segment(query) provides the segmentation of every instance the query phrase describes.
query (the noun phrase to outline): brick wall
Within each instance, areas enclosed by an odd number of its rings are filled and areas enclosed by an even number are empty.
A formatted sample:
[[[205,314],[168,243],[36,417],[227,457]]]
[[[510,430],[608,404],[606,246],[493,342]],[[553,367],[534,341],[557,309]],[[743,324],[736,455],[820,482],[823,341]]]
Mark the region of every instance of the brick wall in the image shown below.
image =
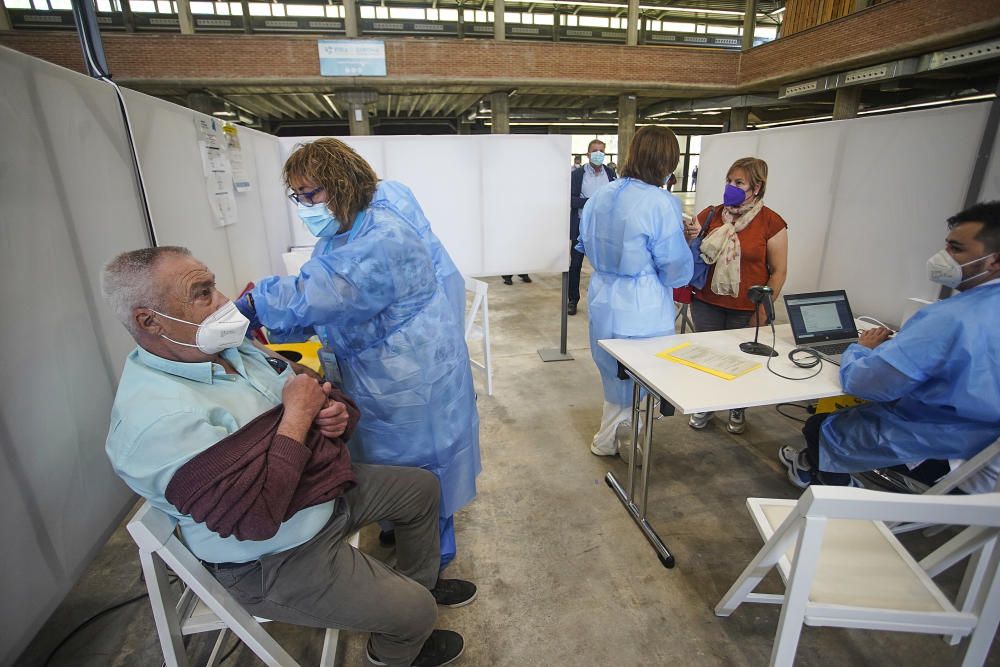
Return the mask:
[[[1000,34],[1000,0],[981,0],[957,2],[942,2],[938,0],[894,0],[876,6],[783,38],[754,49],[743,56],[740,69],[740,87],[772,88],[777,84],[921,53]]]
[[[495,42],[491,40],[446,40],[385,38],[387,67],[391,80],[409,81],[530,82],[563,86],[621,86],[633,83],[658,88],[673,86],[700,89],[727,89],[737,84],[739,53],[678,47],[651,47],[633,48],[611,45],[513,42]],[[103,39],[109,65],[116,80],[148,79],[189,81],[195,79],[219,80],[240,79],[298,81],[320,76],[316,36],[242,35],[104,34]],[[7,33],[0,35],[1,44],[82,72],[79,42],[73,33]]]
[[[621,91],[648,89],[712,93],[774,89],[778,84],[1000,34],[1000,0],[943,3],[938,0],[894,0],[779,40],[744,53],[681,47],[629,47],[610,45],[477,40],[385,38],[389,81],[404,83],[494,84],[500,89],[532,84],[556,87],[597,88]],[[217,83],[221,81],[294,84],[320,83],[316,36],[242,35],[116,34],[104,34],[105,49],[113,75],[118,80],[138,83],[144,80]],[[0,32],[1,44],[82,72],[81,49],[74,33]]]

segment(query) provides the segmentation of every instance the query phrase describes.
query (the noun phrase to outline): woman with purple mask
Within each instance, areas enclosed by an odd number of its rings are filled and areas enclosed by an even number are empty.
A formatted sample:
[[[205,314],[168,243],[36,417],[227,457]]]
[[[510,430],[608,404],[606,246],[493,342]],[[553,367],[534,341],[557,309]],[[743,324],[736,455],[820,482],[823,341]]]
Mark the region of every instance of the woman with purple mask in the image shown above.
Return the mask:
[[[695,328],[697,332],[735,329],[767,323],[763,305],[755,305],[748,297],[749,287],[756,285],[766,285],[771,288],[773,301],[777,299],[785,281],[787,270],[787,225],[781,216],[763,204],[768,169],[765,161],[750,156],[735,161],[728,170],[722,204],[707,208],[685,227],[685,236],[689,242],[702,235],[701,256],[710,269],[704,286],[694,292],[691,307]],[[731,433],[742,433],[745,429],[744,408],[730,410],[727,428]],[[688,422],[692,428],[703,429],[711,419],[714,413],[694,413]]]

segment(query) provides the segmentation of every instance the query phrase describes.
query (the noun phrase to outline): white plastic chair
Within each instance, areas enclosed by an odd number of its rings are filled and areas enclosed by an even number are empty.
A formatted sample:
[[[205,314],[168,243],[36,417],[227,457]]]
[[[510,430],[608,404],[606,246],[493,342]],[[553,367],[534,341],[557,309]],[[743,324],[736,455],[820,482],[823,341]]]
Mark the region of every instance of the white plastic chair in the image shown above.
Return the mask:
[[[946,635],[955,644],[960,637],[970,636],[962,666],[971,667],[983,664],[1000,621],[1000,549],[997,544],[1000,531],[1000,493],[961,496],[913,496],[845,487],[811,486],[798,501],[750,498],[746,502],[765,544],[714,609],[718,616],[728,616],[745,601],[782,605],[769,665],[792,666],[803,625],[860,628]],[[883,520],[960,525],[970,526],[918,563],[887,528]],[[955,605],[948,600],[931,578],[971,556]],[[786,583],[785,594],[760,594],[752,591],[775,565]]]
[[[989,467],[994,467],[994,462],[1000,458],[1000,437],[995,442],[983,449],[978,454],[964,462],[925,491],[922,495],[946,495],[963,483]],[[908,523],[899,523],[892,526],[892,533],[900,534],[929,527],[926,522],[910,522]],[[1000,478],[998,478],[995,485],[994,491],[1000,491]]]
[[[481,342],[483,362],[472,359],[470,353],[470,362],[476,368],[485,371],[487,391],[487,395],[492,396],[493,392],[492,371],[492,363],[490,339],[488,299],[488,283],[469,277],[465,277],[466,292],[473,294],[473,300],[465,319],[465,338],[467,342],[479,339]],[[476,316],[481,313],[481,323],[476,325]]]
[[[299,665],[288,654],[259,624],[269,620],[251,616],[216,580],[183,543],[176,532],[176,519],[145,502],[126,526],[137,546],[161,647],[167,667],[185,667],[189,664],[183,641],[184,636],[203,632],[220,631],[207,663],[209,667],[218,664],[226,631],[231,629],[267,666],[286,667]],[[334,667],[339,633],[337,629],[326,629],[320,667]],[[186,584],[178,599],[170,587],[167,576],[167,566]],[[354,547],[359,543],[356,532],[349,541]]]

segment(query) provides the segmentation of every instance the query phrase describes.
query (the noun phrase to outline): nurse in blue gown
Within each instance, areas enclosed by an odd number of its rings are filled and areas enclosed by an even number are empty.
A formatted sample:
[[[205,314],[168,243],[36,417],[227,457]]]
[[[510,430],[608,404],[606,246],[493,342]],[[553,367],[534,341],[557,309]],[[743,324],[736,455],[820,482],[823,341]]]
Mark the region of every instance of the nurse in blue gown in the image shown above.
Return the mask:
[[[420,467],[435,473],[441,484],[442,568],[455,557],[453,514],[475,497],[480,464],[478,417],[463,324],[465,302],[463,278],[432,230],[412,192],[401,183],[379,180],[369,164],[342,141],[326,138],[298,147],[285,164],[283,176],[303,222],[319,240],[298,276],[263,278],[237,306],[267,329],[275,340],[303,340],[316,333],[323,344],[320,354],[327,376],[340,374],[344,390],[355,400],[363,416],[349,447],[359,462]]]
[[[630,424],[633,382],[618,379],[616,361],[596,343],[601,339],[622,338],[644,338],[673,334],[675,314],[672,289],[690,283],[693,270],[692,254],[684,238],[680,203],[675,196],[662,187],[679,162],[678,140],[667,127],[645,126],[635,134],[618,179],[604,186],[587,201],[582,212],[578,250],[586,255],[593,268],[588,290],[589,333],[592,356],[600,371],[604,394],[602,423],[591,444],[591,450],[595,455],[612,456],[620,452],[615,435],[620,426]]]

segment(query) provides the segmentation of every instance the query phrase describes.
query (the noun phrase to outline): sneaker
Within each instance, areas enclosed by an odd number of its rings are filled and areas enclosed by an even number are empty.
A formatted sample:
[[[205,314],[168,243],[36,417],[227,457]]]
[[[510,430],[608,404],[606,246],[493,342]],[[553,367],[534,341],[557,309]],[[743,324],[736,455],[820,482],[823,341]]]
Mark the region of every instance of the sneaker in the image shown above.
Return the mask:
[[[578,307],[578,303],[573,301],[569,301],[567,305],[567,313],[569,316],[573,316],[577,314]]]
[[[733,409],[729,411],[729,420],[727,424],[727,430],[731,433],[736,434],[740,434],[744,432],[746,427],[745,414],[745,409],[739,408],[741,409]]]
[[[715,414],[711,412],[702,412],[700,413],[693,413],[689,420],[689,427],[696,429],[703,429]]]
[[[813,472],[811,467],[806,459],[806,449],[799,450],[787,445],[780,448],[778,454],[779,461],[786,467],[789,481],[795,486],[800,489],[804,489],[813,483]]]
[[[431,591],[438,605],[451,608],[456,608],[464,606],[474,601],[477,596],[477,586],[471,582],[458,579],[445,579],[439,578],[436,585]]]
[[[619,422],[615,432],[615,441],[619,458],[626,464],[630,463],[632,450],[631,446],[632,430],[632,425],[630,420]],[[641,444],[637,448],[637,457],[636,465],[641,468],[643,457],[643,450]],[[642,433],[640,430],[640,444],[642,440]]]
[[[506,285],[511,285],[513,284],[512,280],[512,276],[510,276],[504,275],[506,276],[502,276],[503,283]]]
[[[412,667],[439,667],[452,663],[460,657],[464,650],[464,641],[461,635],[454,631],[435,629],[424,643],[419,653],[412,663]],[[366,649],[367,657],[370,663],[379,667],[387,666],[387,663],[380,660],[373,652],[369,641]]]
[[[381,546],[386,547],[390,547],[395,546],[396,542],[396,538],[394,530],[382,530],[379,534],[379,542]]]
[[[519,274],[520,277],[523,283],[532,283],[532,280],[528,274]]]

